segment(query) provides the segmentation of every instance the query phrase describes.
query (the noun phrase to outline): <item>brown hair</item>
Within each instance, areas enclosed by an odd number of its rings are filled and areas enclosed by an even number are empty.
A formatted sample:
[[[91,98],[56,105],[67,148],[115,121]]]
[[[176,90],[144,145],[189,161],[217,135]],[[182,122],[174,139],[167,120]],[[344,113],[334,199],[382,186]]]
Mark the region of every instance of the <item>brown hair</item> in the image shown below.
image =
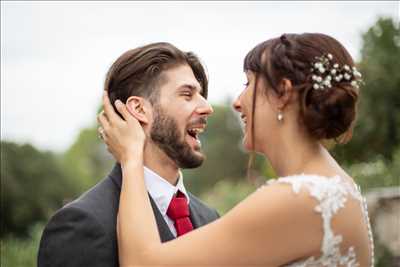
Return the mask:
[[[244,71],[253,71],[256,75],[256,86],[258,76],[264,77],[268,84],[268,88],[273,90],[280,96],[279,83],[285,78],[290,80],[295,90],[298,90],[300,97],[300,106],[301,114],[300,118],[306,127],[310,135],[318,140],[323,139],[334,139],[340,142],[345,142],[350,139],[352,132],[352,126],[356,116],[356,105],[358,97],[358,92],[355,88],[351,86],[349,81],[343,81],[334,83],[331,89],[319,90],[313,90],[312,73],[311,68],[317,57],[329,54],[333,55],[333,61],[342,66],[347,65],[353,68],[354,62],[350,55],[344,47],[335,39],[327,35],[316,33],[305,33],[303,34],[283,34],[280,38],[270,39],[258,45],[247,54],[244,61]],[[254,120],[255,100],[257,93],[257,85],[253,97],[253,114],[252,133],[254,136]],[[337,140],[340,136],[342,140]]]
[[[104,89],[107,90],[112,104],[118,99],[125,103],[128,98],[133,95],[147,98],[153,104],[157,103],[159,92],[159,87],[164,80],[162,75],[163,71],[173,68],[177,66],[186,64],[190,66],[193,72],[195,77],[202,87],[202,93],[203,97],[207,98],[208,90],[208,79],[204,68],[198,57],[192,52],[183,52],[171,44],[163,42],[150,44],[130,50],[121,55],[111,66],[107,74],[105,82]]]

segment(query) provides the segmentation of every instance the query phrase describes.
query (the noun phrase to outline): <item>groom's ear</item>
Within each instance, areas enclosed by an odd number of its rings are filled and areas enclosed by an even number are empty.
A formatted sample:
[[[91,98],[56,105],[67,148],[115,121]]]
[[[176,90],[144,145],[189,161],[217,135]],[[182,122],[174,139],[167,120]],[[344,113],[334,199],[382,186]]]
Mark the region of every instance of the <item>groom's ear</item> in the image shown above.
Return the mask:
[[[130,96],[127,100],[126,102],[126,106],[131,115],[135,117],[141,124],[147,124],[149,123],[148,116],[149,116],[148,111],[146,104],[147,100],[141,97],[137,96]]]

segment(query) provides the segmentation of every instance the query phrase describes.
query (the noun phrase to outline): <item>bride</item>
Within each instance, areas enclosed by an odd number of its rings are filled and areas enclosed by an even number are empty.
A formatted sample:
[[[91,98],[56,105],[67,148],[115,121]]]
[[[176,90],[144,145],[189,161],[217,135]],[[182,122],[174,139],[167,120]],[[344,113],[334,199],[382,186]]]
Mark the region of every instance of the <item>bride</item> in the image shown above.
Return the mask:
[[[104,110],[98,117],[103,129],[103,138],[109,150],[121,164],[123,176],[117,227],[120,265],[125,266],[248,266],[252,265],[273,266],[373,266],[373,242],[366,207],[360,192],[353,180],[338,164],[320,142],[330,138],[338,142],[345,142],[350,138],[356,113],[356,107],[361,76],[347,50],[335,39],[327,35],[306,33],[302,34],[285,34],[278,38],[268,40],[256,46],[245,57],[244,68],[248,81],[245,88],[233,105],[244,122],[244,145],[247,150],[259,153],[267,157],[279,177],[260,188],[218,220],[166,243],[161,243],[143,179],[143,149],[146,136],[135,114],[120,101],[116,101],[116,107],[124,120],[114,111],[106,93],[103,98]]]

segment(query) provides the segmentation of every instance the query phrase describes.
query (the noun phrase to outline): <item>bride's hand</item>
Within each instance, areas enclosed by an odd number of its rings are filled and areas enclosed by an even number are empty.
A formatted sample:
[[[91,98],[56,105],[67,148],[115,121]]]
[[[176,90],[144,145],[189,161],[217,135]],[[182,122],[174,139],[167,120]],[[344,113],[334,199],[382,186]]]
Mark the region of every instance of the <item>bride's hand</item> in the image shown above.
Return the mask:
[[[104,111],[99,114],[97,119],[101,126],[99,132],[108,149],[113,155],[119,163],[127,162],[130,159],[138,159],[143,157],[143,150],[146,137],[142,127],[138,120],[129,112],[125,104],[118,100],[115,103],[116,108],[124,119],[121,118],[114,110],[111,104],[106,91],[104,91],[103,100]]]

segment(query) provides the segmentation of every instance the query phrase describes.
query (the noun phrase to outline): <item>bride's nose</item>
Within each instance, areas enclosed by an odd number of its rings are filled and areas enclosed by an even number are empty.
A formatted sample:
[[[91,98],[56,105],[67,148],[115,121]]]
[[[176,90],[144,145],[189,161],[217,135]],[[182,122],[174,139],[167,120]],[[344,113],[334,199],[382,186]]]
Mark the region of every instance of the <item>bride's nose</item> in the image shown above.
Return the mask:
[[[234,109],[238,112],[241,112],[241,105],[240,101],[241,93],[234,101],[232,105]]]

